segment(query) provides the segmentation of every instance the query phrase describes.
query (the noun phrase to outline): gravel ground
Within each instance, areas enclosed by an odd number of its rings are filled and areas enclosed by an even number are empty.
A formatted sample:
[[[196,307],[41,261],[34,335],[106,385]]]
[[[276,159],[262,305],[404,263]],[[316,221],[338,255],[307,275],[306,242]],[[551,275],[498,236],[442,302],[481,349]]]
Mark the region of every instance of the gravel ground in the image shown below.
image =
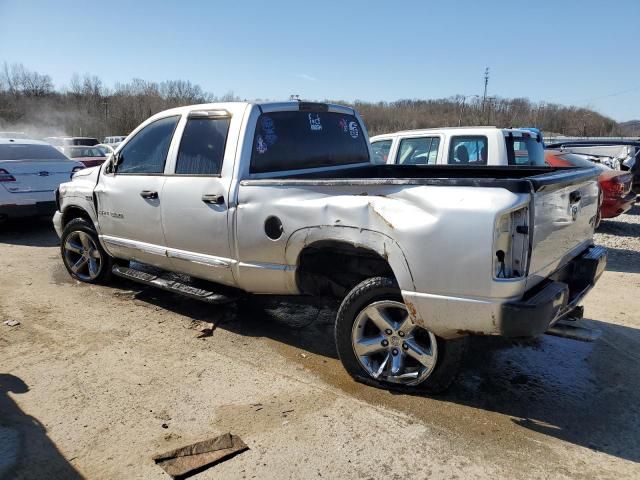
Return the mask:
[[[609,270],[624,272],[640,272],[640,223],[640,204],[636,204],[629,212],[613,219],[603,220],[595,236],[595,242],[600,245],[605,246],[608,250],[608,256]]]
[[[105,287],[75,283],[61,265],[58,241],[48,221],[15,223],[0,230],[0,479],[169,479],[151,459],[153,455],[230,431],[245,440],[251,449],[195,476],[193,480],[296,479],[468,479],[639,479],[640,471],[640,296],[631,294],[640,287],[639,242],[639,207],[628,214],[603,223],[596,241],[610,248],[610,264],[586,300],[583,325],[601,332],[599,340],[589,344],[546,335],[532,342],[511,342],[498,338],[476,338],[470,345],[458,381],[442,396],[399,395],[353,382],[339,363],[332,339],[333,312],[287,303],[258,302],[253,306],[217,308],[119,280]],[[218,328],[203,339],[197,329],[202,322],[216,322]],[[4,321],[21,322],[13,327]]]

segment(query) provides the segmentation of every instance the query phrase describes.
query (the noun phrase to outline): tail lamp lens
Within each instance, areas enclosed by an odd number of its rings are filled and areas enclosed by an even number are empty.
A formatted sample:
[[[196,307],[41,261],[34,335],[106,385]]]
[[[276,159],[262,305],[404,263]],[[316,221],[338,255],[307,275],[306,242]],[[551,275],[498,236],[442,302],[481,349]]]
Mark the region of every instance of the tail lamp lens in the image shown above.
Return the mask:
[[[16,180],[14,176],[12,175],[5,169],[0,168],[0,183],[5,182],[15,182]]]
[[[504,214],[497,220],[494,231],[494,249],[493,276],[497,279],[503,279],[520,278],[526,276],[528,265],[529,241],[529,213],[528,208],[524,207]]]

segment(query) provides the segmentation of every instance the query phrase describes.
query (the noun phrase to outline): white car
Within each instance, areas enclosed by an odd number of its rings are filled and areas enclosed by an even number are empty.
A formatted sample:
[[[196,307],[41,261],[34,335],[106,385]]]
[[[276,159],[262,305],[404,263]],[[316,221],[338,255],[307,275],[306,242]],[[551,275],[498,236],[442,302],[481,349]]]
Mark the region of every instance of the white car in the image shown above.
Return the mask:
[[[58,150],[49,144],[41,141],[31,140],[0,139],[0,221],[10,218],[31,216],[52,215],[56,211],[55,192],[60,183],[69,181],[73,173],[83,168],[83,164],[71,160]]]

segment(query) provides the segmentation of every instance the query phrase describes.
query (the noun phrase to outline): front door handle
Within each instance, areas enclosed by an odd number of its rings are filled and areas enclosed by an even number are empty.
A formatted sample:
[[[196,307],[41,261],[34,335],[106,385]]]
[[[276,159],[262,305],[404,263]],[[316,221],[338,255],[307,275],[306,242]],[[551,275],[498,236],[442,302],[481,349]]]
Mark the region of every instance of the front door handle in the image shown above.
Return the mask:
[[[202,201],[207,204],[218,205],[223,205],[224,203],[224,197],[221,195],[210,194],[206,194],[202,196]]]
[[[158,197],[158,192],[154,191],[146,190],[144,190],[140,192],[140,196],[143,198],[148,199],[157,199]]]

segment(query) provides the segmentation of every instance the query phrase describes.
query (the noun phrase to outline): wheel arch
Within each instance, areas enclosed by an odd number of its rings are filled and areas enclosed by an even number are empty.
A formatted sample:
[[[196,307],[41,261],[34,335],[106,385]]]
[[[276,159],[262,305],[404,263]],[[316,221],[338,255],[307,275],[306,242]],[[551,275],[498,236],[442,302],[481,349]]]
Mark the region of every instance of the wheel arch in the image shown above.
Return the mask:
[[[344,287],[354,286],[365,278],[373,276],[389,276],[394,278],[401,289],[414,290],[414,283],[410,268],[402,250],[394,239],[377,231],[345,226],[316,226],[298,230],[288,237],[285,254],[287,264],[296,266],[295,282],[298,290],[304,293],[313,293],[313,284],[328,279],[331,284],[336,283],[337,276],[345,273],[352,274],[343,279]],[[347,268],[336,272],[336,263]],[[324,285],[319,285],[321,291]]]
[[[81,206],[73,204],[65,206],[62,211],[62,217],[61,224],[63,229],[72,219],[81,218],[86,220],[90,222],[96,228],[96,223],[89,212]]]

